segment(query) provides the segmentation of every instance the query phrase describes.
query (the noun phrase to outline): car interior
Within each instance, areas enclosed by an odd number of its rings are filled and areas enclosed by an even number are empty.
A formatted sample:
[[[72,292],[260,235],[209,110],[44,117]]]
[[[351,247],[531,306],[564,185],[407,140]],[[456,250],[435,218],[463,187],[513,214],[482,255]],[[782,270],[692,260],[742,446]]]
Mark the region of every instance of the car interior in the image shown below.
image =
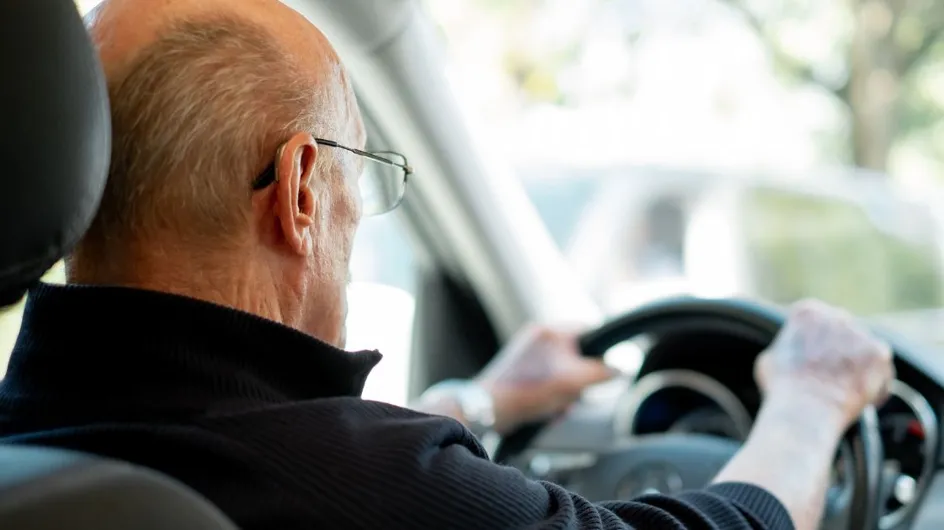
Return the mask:
[[[594,501],[626,499],[654,491],[669,493],[706,486],[745,440],[762,399],[753,377],[753,362],[770,342],[786,318],[782,307],[747,299],[663,297],[608,317],[576,281],[521,186],[466,126],[436,59],[435,32],[416,1],[406,0],[285,0],[326,32],[350,68],[374,146],[409,153],[418,175],[400,214],[424,250],[419,259],[408,395],[416,396],[436,381],[475,375],[519,326],[530,321],[579,321],[591,325],[580,341],[583,355],[608,358],[615,351],[638,353],[639,362],[622,378],[586,397],[565,416],[553,422],[529,425],[503,438],[491,454],[495,462],[516,467],[530,477],[557,482]],[[15,304],[42,275],[65,256],[91,222],[106,179],[110,149],[107,91],[99,63],[73,0],[34,0],[0,4],[0,18],[8,29],[0,34],[0,57],[8,81],[0,86],[7,179],[0,200],[0,304]],[[944,357],[924,345],[877,326],[874,330],[893,346],[897,376],[888,403],[867,411],[849,430],[838,451],[822,529],[851,530],[929,529],[944,526],[944,451],[940,434],[944,403]],[[131,464],[58,450],[0,445],[0,528],[23,529],[67,528],[214,529],[236,528],[221,512],[176,480]],[[48,145],[55,145],[56,157],[48,156]]]

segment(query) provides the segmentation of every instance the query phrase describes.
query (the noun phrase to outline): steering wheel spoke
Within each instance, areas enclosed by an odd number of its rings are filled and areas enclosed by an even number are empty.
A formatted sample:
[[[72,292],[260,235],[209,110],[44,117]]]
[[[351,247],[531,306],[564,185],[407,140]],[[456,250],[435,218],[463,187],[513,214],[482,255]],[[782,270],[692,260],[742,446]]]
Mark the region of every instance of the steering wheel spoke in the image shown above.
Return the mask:
[[[675,494],[684,490],[701,488],[709,484],[740,447],[738,442],[713,436],[685,434],[653,434],[625,442],[621,446],[598,455],[595,465],[582,471],[576,478],[575,482],[580,485],[579,493],[594,501],[618,499],[629,499],[650,493]]]

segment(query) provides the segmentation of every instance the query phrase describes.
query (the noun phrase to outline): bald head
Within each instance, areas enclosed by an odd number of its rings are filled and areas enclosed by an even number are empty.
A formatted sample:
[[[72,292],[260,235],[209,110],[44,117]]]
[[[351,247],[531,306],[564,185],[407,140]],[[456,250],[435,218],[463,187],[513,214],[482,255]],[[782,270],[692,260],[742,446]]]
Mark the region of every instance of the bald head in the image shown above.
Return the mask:
[[[317,79],[320,70],[330,69],[338,65],[338,58],[325,36],[298,13],[276,0],[106,0],[88,15],[89,31],[97,45],[108,76],[132,63],[137,55],[174,30],[183,21],[210,21],[224,17],[231,17],[265,32],[282,54],[304,67]]]
[[[276,0],[107,0],[88,16],[89,30],[100,52],[109,85],[113,122],[113,153],[108,185],[97,219],[74,255],[71,268],[120,267],[134,256],[175,246],[223,245],[246,235],[251,215],[250,182],[272,161],[278,146],[298,131],[347,143],[363,143],[363,132],[350,86],[335,52],[322,33],[299,14]],[[336,159],[335,153],[325,152],[318,156],[319,173],[329,172]]]

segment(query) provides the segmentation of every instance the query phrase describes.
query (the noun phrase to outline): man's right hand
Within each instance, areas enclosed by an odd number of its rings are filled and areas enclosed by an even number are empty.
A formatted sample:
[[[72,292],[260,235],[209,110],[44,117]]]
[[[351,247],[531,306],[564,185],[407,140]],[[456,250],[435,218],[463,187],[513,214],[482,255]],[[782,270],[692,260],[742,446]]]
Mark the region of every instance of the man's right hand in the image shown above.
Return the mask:
[[[794,305],[786,324],[770,346],[759,358],[755,367],[756,379],[766,395],[748,441],[716,478],[716,482],[747,482],[763,487],[779,499],[791,516],[797,530],[813,530],[819,527],[836,447],[844,431],[861,413],[866,406],[883,400],[894,373],[889,346],[874,337],[847,313],[816,301],[804,301]]]
[[[767,399],[777,396],[802,396],[807,404],[811,399],[825,407],[835,407],[847,426],[858,417],[866,406],[883,402],[894,375],[891,350],[888,345],[876,338],[848,313],[815,300],[807,300],[795,304],[785,325],[771,345],[759,358],[755,368],[756,378]]]

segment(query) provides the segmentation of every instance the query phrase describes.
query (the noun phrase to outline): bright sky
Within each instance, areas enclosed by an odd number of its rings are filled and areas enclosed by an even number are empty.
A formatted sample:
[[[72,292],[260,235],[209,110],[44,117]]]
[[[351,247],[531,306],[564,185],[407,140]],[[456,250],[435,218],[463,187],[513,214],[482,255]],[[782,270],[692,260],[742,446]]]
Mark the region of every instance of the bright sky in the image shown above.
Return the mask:
[[[76,0],[76,3],[82,13],[86,13],[95,7],[102,0]]]
[[[449,41],[449,77],[459,100],[499,149],[519,164],[543,163],[595,166],[627,163],[754,170],[800,171],[823,163],[823,154],[814,139],[816,130],[835,130],[842,121],[835,105],[822,95],[785,90],[773,76],[767,58],[751,33],[726,13],[701,0],[642,0],[612,4],[634,7],[631,13],[612,13],[601,7],[593,13],[577,8],[591,4],[551,1],[546,9],[513,32],[474,12],[467,0],[429,0],[430,11],[443,26]],[[539,53],[553,53],[553,45],[588,24],[592,29],[582,40],[584,50],[575,67],[557,73],[557,82],[579,101],[576,106],[522,106],[509,91],[503,75],[503,50],[513,46],[536,47]],[[625,43],[626,34],[634,25],[647,29],[631,50]],[[633,86],[632,94],[610,90],[624,81]],[[811,56],[823,52],[810,45]]]

